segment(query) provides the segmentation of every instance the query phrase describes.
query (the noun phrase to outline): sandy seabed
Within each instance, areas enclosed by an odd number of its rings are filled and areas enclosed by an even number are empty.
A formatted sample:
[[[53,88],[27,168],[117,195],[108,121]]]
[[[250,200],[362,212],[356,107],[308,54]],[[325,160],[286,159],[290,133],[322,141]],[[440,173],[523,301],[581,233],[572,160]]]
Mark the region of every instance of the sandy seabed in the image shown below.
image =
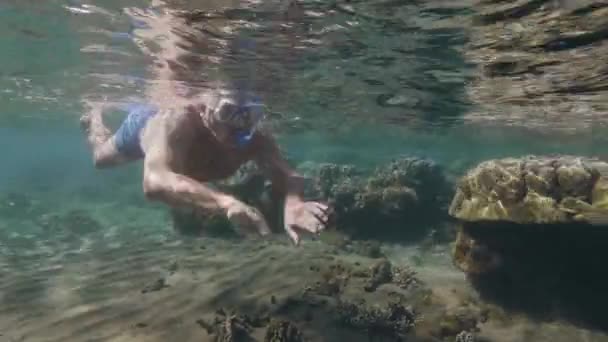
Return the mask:
[[[99,341],[125,342],[146,341],[214,341],[214,336],[201,327],[200,320],[212,320],[218,309],[233,310],[246,313],[268,311],[289,298],[299,296],[305,287],[320,277],[314,266],[335,262],[354,263],[367,267],[378,260],[346,252],[322,241],[307,240],[299,247],[291,246],[282,235],[265,240],[257,239],[181,238],[169,229],[163,232],[130,231],[125,235],[115,226],[98,234],[77,236],[68,234],[42,240],[34,234],[9,234],[0,243],[0,342]],[[418,276],[447,307],[457,306],[462,299],[476,295],[461,272],[452,266],[449,255],[449,246],[439,246],[421,255],[419,247],[383,244],[382,251],[394,266],[407,265],[415,270]],[[500,321],[490,320],[479,325],[478,339],[490,341],[608,341],[608,336],[561,322],[535,322],[522,315],[513,315]],[[367,333],[343,333],[329,317],[313,313],[313,317],[308,323],[296,323],[307,341],[369,341]],[[264,341],[263,329],[252,333],[254,340]],[[412,336],[406,340],[437,341],[441,340]],[[421,263],[413,264],[414,257],[421,259]]]

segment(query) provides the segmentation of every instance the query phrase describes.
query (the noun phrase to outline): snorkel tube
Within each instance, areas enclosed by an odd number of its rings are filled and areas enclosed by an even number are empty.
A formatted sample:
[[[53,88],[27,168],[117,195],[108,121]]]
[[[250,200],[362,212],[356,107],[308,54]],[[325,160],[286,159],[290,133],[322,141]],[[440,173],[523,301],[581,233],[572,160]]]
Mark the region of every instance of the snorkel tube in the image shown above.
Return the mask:
[[[251,141],[261,122],[264,117],[264,107],[263,103],[258,99],[260,98],[256,98],[252,101],[249,101],[241,105],[239,109],[234,115],[237,116],[250,115],[247,121],[251,124],[248,129],[243,129],[238,131],[236,138],[236,142],[239,147],[244,147],[248,145]]]
[[[241,78],[237,75],[235,84],[237,93],[237,101],[239,108],[234,115],[237,121],[243,120],[248,123],[249,128],[239,130],[236,137],[236,142],[239,147],[245,147],[250,143],[264,116],[265,107],[259,96],[252,95],[251,86],[255,71],[255,65],[243,61],[240,65],[245,66],[246,77]],[[233,48],[236,56],[243,53],[255,54],[256,43],[252,38],[248,38],[244,36],[235,37]]]

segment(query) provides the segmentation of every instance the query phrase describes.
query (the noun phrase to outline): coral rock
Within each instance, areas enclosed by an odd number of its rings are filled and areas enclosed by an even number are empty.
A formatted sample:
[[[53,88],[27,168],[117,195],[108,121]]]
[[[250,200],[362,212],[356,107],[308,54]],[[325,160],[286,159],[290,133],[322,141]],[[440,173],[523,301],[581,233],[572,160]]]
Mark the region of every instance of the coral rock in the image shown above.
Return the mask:
[[[461,331],[456,337],[456,342],[475,342],[475,335],[471,333],[466,331]]]
[[[479,274],[493,270],[500,265],[500,256],[482,243],[468,235],[464,229],[460,229],[457,236],[453,251],[453,259],[455,264],[459,269],[468,274]]]
[[[302,334],[296,326],[290,322],[285,320],[279,320],[271,322],[267,329],[265,337],[263,342],[303,342],[304,340]]]
[[[338,309],[338,313],[341,323],[354,328],[389,336],[399,337],[404,335],[410,331],[414,324],[414,314],[408,308],[396,303],[391,303],[388,307],[384,308],[367,307],[350,303],[340,303]]]
[[[392,270],[390,262],[387,260],[383,260],[373,265],[371,269],[371,276],[368,283],[365,287],[365,291],[371,292],[375,291],[377,287],[383,284],[391,282],[392,278]]]
[[[571,156],[529,156],[521,159],[509,158],[484,162],[468,172],[461,180],[448,212],[456,218],[466,221],[503,221],[524,224],[565,223],[575,221],[598,223],[597,216],[608,215],[608,175],[605,171],[608,165],[598,160]]]
[[[439,165],[430,160],[412,157],[402,157],[374,170],[371,174],[366,175],[353,167],[330,164],[322,164],[315,173],[310,175],[317,179],[307,191],[309,196],[325,198],[331,203],[335,213],[335,225],[341,230],[358,237],[378,237],[383,235],[380,229],[387,233],[403,232],[404,223],[427,222],[441,221],[452,193],[452,188]],[[371,226],[376,228],[373,232],[369,231]]]
[[[253,341],[251,334],[253,327],[250,320],[247,316],[239,315],[234,313],[230,314],[220,311],[217,316],[214,323],[209,326],[210,332],[214,333],[214,342],[248,342]]]

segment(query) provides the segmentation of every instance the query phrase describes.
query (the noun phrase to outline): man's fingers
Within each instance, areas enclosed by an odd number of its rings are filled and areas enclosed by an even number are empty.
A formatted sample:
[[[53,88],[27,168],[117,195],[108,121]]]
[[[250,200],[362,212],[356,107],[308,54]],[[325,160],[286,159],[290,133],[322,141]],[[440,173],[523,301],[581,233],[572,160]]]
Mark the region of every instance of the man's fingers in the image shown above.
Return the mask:
[[[247,210],[246,218],[252,221],[252,223],[255,227],[259,234],[263,236],[267,235],[271,233],[270,229],[263,215],[255,208],[251,207],[245,209]]]
[[[311,204],[307,205],[309,211],[314,217],[324,225],[328,223],[329,217],[329,213],[328,213],[314,203],[309,203]]]
[[[326,213],[329,211],[329,206],[325,204],[318,202],[311,202],[311,203],[322,211]]]
[[[315,214],[316,219],[323,225],[326,225],[329,221],[329,215],[325,213],[320,213],[322,214]]]
[[[322,222],[315,217],[312,217],[312,218],[295,227],[296,228],[306,231],[313,234],[317,234],[322,230],[324,226],[323,222]]]
[[[293,242],[298,245],[300,241],[300,238],[296,232],[296,230],[301,230],[313,234],[319,234],[324,229],[329,219],[330,211],[328,205],[317,202],[311,201],[304,204],[303,210],[299,212],[296,220],[297,224],[292,224],[286,225],[285,229]]]
[[[299,237],[292,227],[286,224],[285,229],[288,235],[292,241],[296,246],[299,245]]]
[[[319,220],[321,220],[324,224],[324,225],[328,223],[330,217],[333,213],[332,208],[331,208],[327,205],[322,203],[314,202],[315,208],[316,206],[316,210],[315,214]]]
[[[308,209],[317,215],[321,215],[325,214],[325,210],[321,207],[315,203],[308,203],[307,206]]]

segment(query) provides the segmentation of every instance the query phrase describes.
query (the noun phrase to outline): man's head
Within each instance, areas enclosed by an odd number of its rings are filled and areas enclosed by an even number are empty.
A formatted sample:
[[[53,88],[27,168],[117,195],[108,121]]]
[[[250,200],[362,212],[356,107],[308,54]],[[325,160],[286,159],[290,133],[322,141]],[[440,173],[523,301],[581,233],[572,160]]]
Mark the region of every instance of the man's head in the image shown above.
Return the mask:
[[[222,96],[216,103],[208,113],[215,132],[219,138],[232,144],[244,146],[251,140],[254,134],[259,127],[265,115],[265,107],[259,99],[255,98],[240,100],[226,96]]]

